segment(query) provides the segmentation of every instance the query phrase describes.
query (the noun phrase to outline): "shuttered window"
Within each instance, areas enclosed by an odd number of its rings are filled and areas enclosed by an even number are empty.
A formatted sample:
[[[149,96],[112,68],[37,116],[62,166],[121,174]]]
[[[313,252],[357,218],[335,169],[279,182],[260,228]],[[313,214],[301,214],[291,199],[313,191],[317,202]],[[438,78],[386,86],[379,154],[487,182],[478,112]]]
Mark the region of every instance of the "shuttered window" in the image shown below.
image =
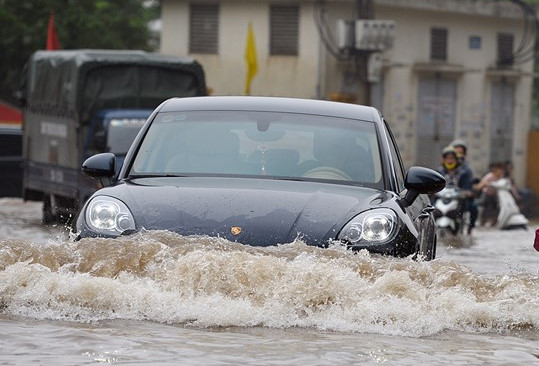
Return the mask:
[[[298,55],[299,14],[299,6],[295,5],[270,5],[270,55]]]
[[[447,39],[448,33],[447,29],[443,28],[431,28],[431,43],[430,56],[431,60],[447,61]]]
[[[190,23],[189,46],[189,53],[214,54],[218,54],[218,40],[219,18],[219,4],[190,4]]]
[[[513,34],[507,33],[497,33],[497,48],[498,66],[508,66],[512,65],[514,60],[513,51],[513,43],[514,39]]]

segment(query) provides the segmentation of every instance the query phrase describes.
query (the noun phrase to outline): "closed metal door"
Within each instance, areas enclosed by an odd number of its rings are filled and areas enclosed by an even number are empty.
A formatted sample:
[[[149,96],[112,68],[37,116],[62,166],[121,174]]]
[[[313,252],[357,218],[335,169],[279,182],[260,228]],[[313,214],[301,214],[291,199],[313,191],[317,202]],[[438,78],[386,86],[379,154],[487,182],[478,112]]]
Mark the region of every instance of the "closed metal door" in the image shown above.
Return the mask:
[[[440,155],[443,148],[450,144],[455,135],[455,117],[456,95],[456,81],[442,78],[438,76],[430,78],[423,78],[419,80],[418,101],[417,143],[416,160],[416,164],[424,167],[436,168],[440,163]]]
[[[514,85],[503,80],[492,83],[491,103],[490,154],[490,162],[500,162],[512,160],[512,151],[513,143],[514,123],[513,119],[514,113],[514,97],[515,89]]]

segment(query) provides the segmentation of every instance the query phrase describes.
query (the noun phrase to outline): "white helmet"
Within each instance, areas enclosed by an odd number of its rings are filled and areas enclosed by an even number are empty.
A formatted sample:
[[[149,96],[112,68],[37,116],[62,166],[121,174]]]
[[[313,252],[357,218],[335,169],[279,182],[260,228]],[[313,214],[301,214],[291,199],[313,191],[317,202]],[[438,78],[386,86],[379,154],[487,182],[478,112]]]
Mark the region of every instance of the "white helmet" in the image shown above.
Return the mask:
[[[462,147],[464,150],[465,155],[467,151],[467,146],[465,141],[461,139],[456,139],[452,141],[450,145],[455,148],[456,147]]]

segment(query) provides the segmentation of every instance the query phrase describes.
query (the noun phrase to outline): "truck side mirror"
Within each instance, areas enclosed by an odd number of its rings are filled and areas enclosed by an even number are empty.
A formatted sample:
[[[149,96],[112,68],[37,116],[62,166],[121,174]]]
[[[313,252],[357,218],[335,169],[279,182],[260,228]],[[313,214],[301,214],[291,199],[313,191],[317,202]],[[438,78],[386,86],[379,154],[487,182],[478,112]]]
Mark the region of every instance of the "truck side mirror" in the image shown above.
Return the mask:
[[[13,95],[14,96],[18,106],[22,108],[26,106],[26,94],[24,90],[25,89],[19,89],[14,92]]]
[[[407,190],[406,194],[402,201],[405,207],[410,206],[415,200],[419,194],[433,194],[443,189],[446,184],[445,178],[439,173],[431,169],[417,166],[413,166],[407,172],[404,185]]]
[[[19,107],[24,108],[26,105],[27,101],[27,97],[26,93],[27,91],[28,73],[28,63],[26,63],[23,67],[20,83],[18,87],[13,93],[13,95]]]

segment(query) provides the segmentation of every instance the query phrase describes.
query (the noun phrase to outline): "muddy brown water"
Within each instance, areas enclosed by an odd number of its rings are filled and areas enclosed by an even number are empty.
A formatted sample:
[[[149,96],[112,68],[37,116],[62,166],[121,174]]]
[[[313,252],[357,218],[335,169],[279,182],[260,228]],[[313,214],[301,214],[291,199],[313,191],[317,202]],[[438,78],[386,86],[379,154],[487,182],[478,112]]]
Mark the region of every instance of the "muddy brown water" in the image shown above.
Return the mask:
[[[0,364],[6,365],[167,364],[198,365],[418,365],[539,365],[539,254],[532,249],[533,230],[500,231],[490,228],[479,228],[471,237],[439,243],[437,260],[425,262],[376,256],[365,252],[353,253],[340,247],[322,249],[310,247],[298,241],[276,247],[256,248],[213,238],[188,238],[165,232],[145,232],[118,239],[86,239],[75,242],[65,228],[40,226],[40,204],[16,199],[0,199]]]

